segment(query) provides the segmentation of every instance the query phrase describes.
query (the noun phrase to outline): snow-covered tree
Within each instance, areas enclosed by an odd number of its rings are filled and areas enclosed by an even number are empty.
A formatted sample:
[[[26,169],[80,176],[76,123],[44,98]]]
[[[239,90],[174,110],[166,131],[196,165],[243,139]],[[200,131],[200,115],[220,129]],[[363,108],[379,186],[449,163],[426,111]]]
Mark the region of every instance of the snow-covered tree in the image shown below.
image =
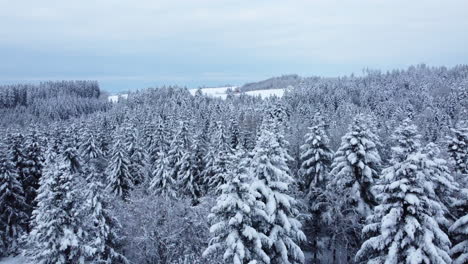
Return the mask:
[[[184,121],[180,122],[178,130],[173,139],[169,147],[168,155],[169,163],[169,167],[171,170],[172,178],[176,181],[181,178],[182,173],[180,166],[182,164],[181,161],[190,149],[191,144],[191,140],[189,136],[188,127],[188,123]]]
[[[18,171],[26,198],[26,202],[29,206],[28,214],[30,215],[33,209],[36,205],[35,200],[39,186],[39,181],[41,177],[44,164],[44,155],[42,147],[40,144],[38,136],[35,131],[27,136],[25,142],[26,146],[23,153],[23,157],[22,166],[20,171]]]
[[[452,235],[453,246],[450,252],[453,259],[453,264],[464,264],[468,263],[468,189],[463,189],[461,194],[462,198],[459,205],[462,209],[461,215],[452,225],[449,230]]]
[[[126,130],[125,147],[126,147],[130,163],[129,167],[131,176],[132,176],[132,180],[134,185],[138,185],[146,181],[146,177],[147,173],[146,170],[148,169],[147,158],[147,154],[141,146],[141,140],[136,129],[131,128]]]
[[[130,191],[133,187],[133,179],[130,170],[130,164],[128,153],[119,136],[113,146],[111,155],[107,169],[107,188],[115,195],[123,199],[127,199]]]
[[[421,153],[419,137],[416,126],[406,119],[396,130],[392,137],[396,145],[392,149],[392,162],[391,166],[383,170],[381,179],[375,187],[379,204],[372,215],[368,217],[369,224],[363,228],[364,235],[368,238],[362,245],[356,256],[356,260],[371,263],[452,263],[449,255],[450,241],[446,233],[441,228],[440,224],[445,224],[449,221],[445,218],[446,209],[437,190],[446,190],[450,184],[450,179],[443,166],[443,162],[435,158],[435,147],[430,145],[425,151],[429,153]]]
[[[192,204],[196,205],[199,201],[198,200],[202,194],[202,189],[201,172],[203,168],[200,165],[201,159],[202,157],[199,142],[200,141],[194,140],[190,151],[186,152],[178,164],[179,168],[179,174],[178,183],[182,191],[189,196],[192,200]]]
[[[305,240],[305,236],[301,230],[301,224],[296,218],[298,212],[296,200],[289,195],[289,186],[293,181],[288,168],[284,151],[278,141],[277,135],[268,130],[268,126],[264,125],[261,131],[260,136],[253,151],[253,156],[251,166],[254,177],[253,189],[258,192],[257,201],[265,205],[265,217],[257,218],[254,224],[258,231],[266,235],[269,239],[268,243],[263,244],[263,248],[271,260],[271,263],[304,263],[304,255],[297,243]]]
[[[264,208],[256,200],[257,193],[250,188],[253,178],[248,166],[247,154],[242,150],[238,150],[234,159],[237,165],[235,169],[231,170],[227,178],[227,182],[220,187],[221,191],[221,195],[217,198],[217,203],[212,209],[209,219],[213,223],[210,230],[213,235],[209,246],[202,255],[206,256],[214,253],[222,250],[224,263],[242,264],[265,263],[270,263],[270,258],[261,246],[268,243],[269,239],[263,232],[258,232],[253,224],[256,217],[265,217]]]
[[[109,210],[109,195],[105,188],[103,181],[105,178],[100,168],[99,160],[100,156],[99,155],[87,160],[88,166],[85,172],[87,175],[86,179],[87,181],[85,196],[86,200],[86,209],[88,210],[90,221],[90,225],[87,229],[87,233],[91,235],[87,238],[87,243],[91,249],[89,258],[95,263],[111,264],[114,263],[123,264],[128,263],[128,260],[121,254],[117,252],[118,236],[115,229],[119,228],[120,226],[116,218],[112,216]]]
[[[367,128],[365,119],[359,115],[351,124],[349,130],[342,138],[341,146],[335,154],[331,168],[329,189],[333,192],[338,192],[342,195],[342,199],[350,206],[355,208],[364,218],[370,213],[372,208],[376,203],[371,188],[378,178],[381,160],[373,138],[376,138],[375,134]]]
[[[448,148],[450,159],[454,165],[454,168],[457,173],[464,174],[468,174],[468,126],[462,123],[456,128],[452,129],[453,136],[449,137]]]
[[[23,190],[21,183],[19,181],[17,171],[13,162],[12,161],[12,153],[6,146],[0,143],[0,241],[0,255],[16,253],[20,236],[25,233],[28,220],[28,215],[26,211],[27,207]]]
[[[226,134],[224,126],[222,122],[218,122],[213,146],[216,150],[215,156],[212,164],[207,164],[212,166],[211,170],[213,174],[209,180],[209,186],[210,190],[215,192],[219,192],[219,187],[225,183],[225,178],[227,177],[228,171],[230,164],[230,159],[233,153],[233,151],[230,146],[230,143]]]
[[[362,245],[356,256],[356,260],[368,263],[451,263],[451,258],[449,254],[451,243],[447,235],[438,224],[439,219],[444,219],[443,207],[435,193],[432,181],[425,173],[425,168],[428,161],[425,154],[418,152],[408,155],[405,161],[399,162],[384,170],[382,182],[375,187],[380,204],[375,209],[375,213],[368,218],[370,223],[363,228],[363,233],[370,237]]]
[[[45,175],[40,179],[40,186],[37,197],[37,208],[33,211],[32,230],[28,236],[26,252],[32,263],[45,264],[53,263],[57,264],[84,263],[86,258],[92,253],[93,249],[88,246],[86,240],[85,227],[82,202],[82,190],[77,186],[80,186],[79,179],[82,177],[71,166],[72,162],[67,158],[71,155],[61,155],[54,160],[48,157],[48,164],[45,171]]]
[[[303,188],[305,193],[308,194],[313,191],[313,188],[324,187],[327,174],[328,173],[332,162],[333,154],[329,146],[329,140],[325,130],[325,124],[321,118],[315,118],[317,123],[313,126],[309,128],[309,132],[305,136],[305,144],[301,146],[301,154],[300,158],[302,163],[301,164],[300,174]]]
[[[152,179],[149,188],[155,193],[167,199],[176,198],[177,194],[176,190],[177,184],[174,178],[173,180],[171,167],[169,165],[169,160],[167,156],[164,152],[158,153],[158,158],[156,161],[156,167],[152,174]]]

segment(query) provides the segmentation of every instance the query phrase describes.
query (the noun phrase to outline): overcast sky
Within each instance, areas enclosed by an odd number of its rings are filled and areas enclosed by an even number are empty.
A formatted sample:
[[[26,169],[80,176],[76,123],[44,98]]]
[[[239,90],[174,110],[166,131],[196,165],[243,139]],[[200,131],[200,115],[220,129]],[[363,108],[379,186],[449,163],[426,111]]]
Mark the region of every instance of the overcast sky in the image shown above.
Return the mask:
[[[0,83],[31,82],[43,80],[84,79],[98,80],[103,88],[112,92],[169,84],[185,85],[190,87],[238,84],[284,74],[335,76],[361,72],[364,67],[387,70],[420,63],[449,66],[468,63],[468,0],[355,0],[297,0],[238,0],[234,1],[214,0],[83,0],[79,1],[23,0],[0,0]]]

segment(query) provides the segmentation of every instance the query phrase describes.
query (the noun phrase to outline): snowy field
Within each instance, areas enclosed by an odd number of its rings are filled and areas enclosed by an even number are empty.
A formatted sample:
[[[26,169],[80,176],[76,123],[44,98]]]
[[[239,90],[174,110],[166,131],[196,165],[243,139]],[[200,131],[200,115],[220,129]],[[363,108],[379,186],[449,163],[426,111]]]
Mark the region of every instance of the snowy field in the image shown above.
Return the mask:
[[[275,96],[282,97],[284,94],[284,89],[269,89],[267,90],[258,90],[245,92],[245,94],[252,96],[260,96],[263,98],[267,98],[271,96]],[[234,86],[231,86],[233,87],[223,87],[203,88],[201,89],[203,94],[214,97],[218,97],[224,99],[226,99],[227,95],[226,92],[228,88],[234,89],[238,87]],[[195,94],[198,89],[190,89],[189,91],[192,95],[196,95]],[[237,94],[239,93],[234,93]]]
[[[114,103],[118,102],[120,98],[121,99],[126,99],[128,98],[128,94],[122,94],[120,95],[112,95],[108,97],[108,101]]]

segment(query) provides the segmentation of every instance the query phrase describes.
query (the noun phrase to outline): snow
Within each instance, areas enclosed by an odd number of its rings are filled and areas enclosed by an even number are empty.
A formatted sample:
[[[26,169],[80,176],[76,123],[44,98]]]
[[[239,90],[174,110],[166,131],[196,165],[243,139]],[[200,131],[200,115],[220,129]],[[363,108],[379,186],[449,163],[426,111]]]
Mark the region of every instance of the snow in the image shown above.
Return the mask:
[[[126,99],[128,98],[128,94],[122,94],[118,95],[112,95],[108,97],[108,101],[114,103],[118,102],[121,99]]]
[[[15,256],[17,257],[11,257],[1,258],[0,260],[0,264],[23,264],[27,263],[26,259],[24,257],[20,256]]]
[[[273,96],[282,97],[284,94],[285,89],[269,89],[267,90],[259,90],[249,91],[245,93],[245,94],[253,96],[261,96],[261,98],[267,98]]]
[[[227,89],[232,88],[230,89],[234,90],[238,87],[236,86],[229,86],[225,87],[219,87],[205,88],[201,88],[202,93],[209,96],[216,97],[223,99],[226,99],[227,95],[226,93]],[[267,90],[259,90],[249,91],[245,92],[246,95],[255,96],[259,96],[262,98],[267,98],[273,96],[283,97],[285,89],[269,89]],[[190,89],[189,91],[192,95],[196,95],[195,94],[198,89]],[[235,92],[234,95],[239,95],[240,93]]]

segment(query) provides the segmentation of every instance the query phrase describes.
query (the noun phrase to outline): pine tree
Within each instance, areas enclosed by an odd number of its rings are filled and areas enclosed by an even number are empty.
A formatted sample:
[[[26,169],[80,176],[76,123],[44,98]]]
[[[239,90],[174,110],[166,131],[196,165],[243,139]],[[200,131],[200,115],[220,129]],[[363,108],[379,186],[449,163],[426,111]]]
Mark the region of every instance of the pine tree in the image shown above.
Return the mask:
[[[468,263],[468,189],[464,188],[462,191],[461,196],[462,198],[459,205],[462,209],[460,216],[451,226],[449,230],[452,235],[451,237],[455,243],[454,243],[452,249],[451,247],[450,253],[453,259],[453,264],[463,264]]]
[[[115,195],[122,198],[124,200],[128,198],[130,190],[133,188],[132,176],[130,173],[130,164],[128,152],[122,142],[121,138],[118,137],[112,149],[112,153],[110,159],[107,169],[107,188]]]
[[[19,178],[13,162],[12,152],[4,145],[0,142],[0,242],[0,255],[17,253],[18,245],[18,241],[21,235],[25,233],[28,220],[27,207],[22,186],[18,179]]]
[[[329,146],[329,140],[325,130],[325,124],[321,118],[317,117],[317,124],[309,128],[309,132],[305,136],[306,140],[305,144],[301,146],[301,167],[300,171],[304,192],[310,195],[314,188],[323,187],[332,162],[333,154]]]
[[[456,128],[452,128],[453,136],[449,138],[448,150],[450,158],[453,163],[455,168],[454,168],[457,173],[464,174],[468,174],[468,126],[462,123]]]
[[[158,158],[156,162],[156,167],[152,174],[152,179],[149,188],[157,194],[167,199],[171,199],[176,198],[177,194],[176,193],[176,181],[172,177],[172,173],[171,169],[169,165],[169,159],[165,153],[163,152],[158,154]]]
[[[306,140],[305,144],[301,146],[301,166],[300,173],[302,180],[302,185],[308,205],[311,217],[303,229],[308,235],[313,256],[314,263],[318,263],[318,254],[320,250],[319,243],[319,237],[324,229],[324,224],[322,220],[322,213],[324,208],[325,200],[324,192],[327,178],[332,160],[333,154],[329,146],[329,140],[325,130],[325,123],[318,113],[314,118],[316,125],[309,128],[309,133],[305,135]]]
[[[199,203],[198,201],[202,194],[201,179],[201,173],[202,169],[200,166],[200,151],[198,141],[194,140],[191,150],[185,153],[181,160],[179,162],[179,175],[178,182],[183,192],[189,195],[192,200],[192,204],[195,205]]]
[[[181,178],[182,173],[180,165],[184,162],[181,162],[184,157],[189,150],[190,152],[191,140],[189,137],[188,130],[188,122],[180,122],[179,130],[175,135],[170,145],[168,153],[169,165],[171,172],[172,178],[176,181]]]
[[[443,208],[436,195],[430,178],[425,174],[424,169],[427,159],[426,155],[419,153],[409,154],[406,160],[395,164],[384,170],[382,183],[376,186],[376,190],[379,194],[378,198],[381,204],[375,208],[375,213],[369,217],[370,224],[363,229],[363,233],[370,237],[361,247],[356,256],[356,260],[371,263],[451,263],[449,252],[451,243],[447,235],[439,226],[438,219],[444,219]]]
[[[90,219],[90,225],[87,230],[88,234],[92,234],[89,237],[89,247],[92,248],[90,259],[92,259],[94,263],[105,263],[109,264],[116,263],[128,263],[128,260],[121,254],[117,252],[118,237],[114,229],[121,227],[117,220],[117,219],[112,216],[109,210],[109,196],[102,181],[105,178],[100,168],[100,159],[102,154],[100,154],[91,158],[87,159],[88,167],[87,172],[87,186],[85,195],[86,199],[86,204]],[[91,151],[90,153],[95,153]]]
[[[448,252],[450,248],[450,241],[447,235],[441,228],[439,223],[447,223],[444,213],[444,206],[440,201],[437,192],[437,182],[443,179],[442,175],[434,172],[434,164],[430,155],[421,153],[419,138],[416,127],[409,120],[405,120],[396,130],[393,136],[396,146],[392,148],[392,165],[382,171],[383,176],[375,187],[379,204],[372,215],[368,219],[369,224],[363,228],[364,235],[368,238],[362,245],[356,256],[356,260],[369,263],[452,263]]]
[[[37,202],[37,208],[33,211],[32,230],[28,237],[28,243],[26,253],[33,263],[44,264],[52,263],[57,264],[85,263],[86,257],[90,255],[93,250],[87,245],[86,240],[83,211],[80,186],[79,180],[81,176],[76,171],[76,167],[72,167],[73,161],[68,160],[73,153],[73,149],[67,149],[61,156],[55,157],[48,157],[48,164],[44,175],[40,180],[40,187],[38,191]]]
[[[26,137],[25,143],[26,147],[23,153],[23,158],[21,170],[19,171],[20,177],[23,188],[25,194],[26,202],[29,207],[28,211],[28,215],[31,215],[33,209],[36,205],[35,200],[39,186],[39,181],[41,177],[44,164],[44,160],[43,151],[41,146],[39,142],[38,136],[34,130],[33,132]]]
[[[230,160],[228,159],[232,156],[233,152],[231,148],[226,135],[224,126],[221,122],[217,122],[217,130],[215,136],[214,146],[217,150],[213,161],[211,170],[213,174],[209,181],[209,189],[218,193],[220,186],[224,184],[228,173],[228,169],[230,165]]]
[[[146,152],[142,149],[140,139],[138,133],[136,129],[131,129],[127,128],[127,134],[125,140],[125,146],[127,150],[129,157],[130,164],[129,168],[132,179],[134,185],[138,185],[146,181],[146,177],[147,173],[146,171],[148,166],[147,163],[147,156]]]
[[[366,122],[362,116],[358,116],[350,126],[349,132],[342,137],[341,146],[335,154],[331,167],[329,188],[332,192],[337,191],[342,195],[342,200],[345,200],[350,206],[355,208],[364,217],[370,213],[372,208],[376,203],[371,188],[378,176],[381,160],[374,141],[376,135],[368,129]]]
[[[269,239],[265,234],[257,231],[254,225],[254,218],[259,217],[265,217],[264,208],[257,203],[256,198],[259,194],[250,188],[253,178],[249,170],[247,156],[244,150],[238,150],[234,159],[237,165],[235,169],[231,170],[226,183],[221,186],[221,194],[217,199],[217,203],[212,209],[209,219],[213,223],[210,229],[214,236],[210,241],[210,244],[203,254],[205,257],[219,250],[224,252],[223,257],[224,263],[242,264],[247,263],[251,264],[256,263],[270,263],[270,258],[261,246],[268,243]]]
[[[269,239],[268,244],[263,244],[263,248],[271,260],[271,263],[304,263],[304,255],[297,243],[305,240],[305,236],[301,230],[301,223],[295,218],[298,213],[296,200],[288,194],[289,190],[289,184],[293,182],[286,162],[287,160],[284,154],[285,150],[280,147],[277,135],[268,130],[268,126],[264,124],[255,148],[251,165],[255,179],[252,185],[254,190],[258,192],[257,201],[264,204],[266,213],[264,218],[258,218],[254,224],[258,231],[266,235]]]

